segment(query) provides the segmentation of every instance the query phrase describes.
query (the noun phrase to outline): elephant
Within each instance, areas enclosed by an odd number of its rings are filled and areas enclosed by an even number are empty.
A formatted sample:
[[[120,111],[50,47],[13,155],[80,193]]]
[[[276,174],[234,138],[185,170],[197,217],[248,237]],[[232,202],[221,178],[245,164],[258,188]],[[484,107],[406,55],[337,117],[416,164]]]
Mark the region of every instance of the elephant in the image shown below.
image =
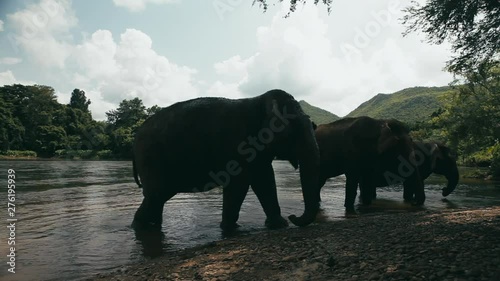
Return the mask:
[[[401,155],[411,163],[413,163],[415,154],[412,140],[409,134],[409,129],[401,122],[395,119],[376,119],[366,116],[359,117],[348,117],[330,123],[317,126],[315,135],[320,151],[319,191],[323,187],[327,179],[333,177],[345,174],[346,178],[346,189],[344,206],[347,212],[354,212],[354,205],[357,194],[358,183],[361,190],[360,196],[362,203],[367,205],[371,203],[373,191],[375,187],[372,182],[373,174],[377,167],[387,165],[386,160],[391,158],[382,158],[381,155],[391,155],[395,153]],[[417,171],[413,173],[405,175],[409,187],[415,195],[415,204],[420,205],[425,202],[425,196],[422,179]]]
[[[442,196],[446,197],[454,191],[459,181],[459,174],[455,157],[452,154],[448,147],[438,142],[427,142],[415,141],[414,144],[415,156],[416,164],[422,180],[426,179],[433,173],[445,176],[448,181],[447,186],[442,189]],[[393,183],[398,183],[403,182],[404,192],[404,198],[407,202],[413,200],[413,191],[398,174],[399,165],[401,165],[401,161],[393,161],[392,165],[383,168],[383,172],[380,168],[378,174],[373,179],[375,187],[382,187],[387,186]],[[376,199],[376,193],[374,188],[371,197]]]
[[[313,222],[319,209],[319,197],[316,191],[319,167],[319,150],[315,138],[312,123],[293,96],[283,90],[275,89],[253,98],[231,99],[212,97],[203,97],[176,103],[161,110],[147,119],[137,131],[133,146],[133,163],[134,179],[143,192],[143,201],[135,213],[132,225],[135,229],[146,228],[161,228],[164,203],[178,193],[204,192],[222,186],[223,199],[221,229],[226,230],[233,230],[239,226],[237,222],[241,206],[250,186],[256,195],[266,215],[265,225],[271,229],[287,227],[289,222],[281,216],[272,161],[277,157],[288,160],[295,168],[300,170],[300,179],[305,207],[304,213],[298,217],[294,215],[289,216],[290,221],[296,225],[304,226]]]

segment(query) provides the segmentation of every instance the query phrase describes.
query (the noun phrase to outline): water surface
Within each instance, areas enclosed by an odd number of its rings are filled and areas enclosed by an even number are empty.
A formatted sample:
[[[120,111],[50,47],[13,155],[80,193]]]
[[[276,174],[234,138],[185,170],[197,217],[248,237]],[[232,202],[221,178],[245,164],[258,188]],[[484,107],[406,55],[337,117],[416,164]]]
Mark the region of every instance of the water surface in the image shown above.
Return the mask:
[[[3,258],[0,275],[1,280],[77,280],[120,267],[127,264],[167,254],[174,250],[206,243],[224,238],[218,226],[221,218],[222,196],[220,189],[194,194],[179,194],[166,203],[164,214],[163,236],[149,237],[138,237],[130,227],[133,216],[142,199],[142,193],[133,181],[131,162],[111,161],[0,161],[0,170],[7,182],[7,169],[15,169],[16,173],[16,256],[16,275],[7,272],[6,257],[8,246],[6,242],[7,230],[0,232],[1,243],[0,247]],[[500,206],[500,183],[463,178],[456,190],[444,202],[440,191],[447,181],[439,176],[431,176],[426,182],[426,208],[433,209]],[[280,203],[284,217],[293,214],[299,215],[304,211],[298,173],[287,162],[275,161],[274,165]],[[345,177],[341,176],[327,182],[322,191],[323,220],[335,220],[345,218],[343,205]],[[243,204],[240,215],[241,233],[252,233],[264,229],[264,213],[255,195],[250,190]],[[378,189],[378,197],[373,206],[362,211],[372,213],[412,210],[409,206],[402,203],[402,186],[393,186]],[[2,193],[2,202],[6,202],[7,195],[5,187]],[[7,210],[5,206],[2,217],[6,226]]]

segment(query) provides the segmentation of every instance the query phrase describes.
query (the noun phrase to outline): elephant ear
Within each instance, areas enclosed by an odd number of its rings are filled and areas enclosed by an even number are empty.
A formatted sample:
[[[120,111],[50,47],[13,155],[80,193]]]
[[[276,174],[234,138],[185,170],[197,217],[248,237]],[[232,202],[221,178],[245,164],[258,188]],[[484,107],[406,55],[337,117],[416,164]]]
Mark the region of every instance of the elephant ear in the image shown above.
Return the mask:
[[[437,159],[442,159],[444,158],[443,154],[441,150],[436,143],[432,143],[434,144],[431,144],[430,152],[431,160],[431,170],[434,170],[436,166],[436,163]]]
[[[278,103],[276,99],[272,99],[271,101],[266,104],[266,113],[268,117],[276,116],[279,115]]]

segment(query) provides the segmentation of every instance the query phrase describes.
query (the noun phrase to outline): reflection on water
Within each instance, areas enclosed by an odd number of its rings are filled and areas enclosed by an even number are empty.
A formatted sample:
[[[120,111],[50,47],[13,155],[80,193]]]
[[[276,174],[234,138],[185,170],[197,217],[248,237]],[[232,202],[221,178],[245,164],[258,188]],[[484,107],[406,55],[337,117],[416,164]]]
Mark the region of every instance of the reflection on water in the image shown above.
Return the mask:
[[[220,189],[194,194],[178,194],[166,204],[162,232],[151,232],[135,233],[130,227],[134,212],[142,200],[142,194],[133,181],[130,162],[85,161],[0,161],[1,170],[16,169],[16,215],[18,219],[16,226],[16,275],[8,274],[4,261],[0,275],[1,280],[76,280],[148,258],[156,257],[178,249],[206,243],[224,238],[218,226],[221,218],[222,196]],[[443,200],[441,191],[446,179],[432,175],[426,182],[426,208],[435,209],[500,205],[500,184],[464,178],[452,195]],[[297,173],[287,162],[274,161],[279,198],[283,216],[293,214],[300,215],[303,211],[302,195]],[[318,218],[319,222],[345,218],[343,205],[345,177],[341,176],[328,181],[322,191],[322,212]],[[420,209],[402,202],[402,186],[379,188],[378,197],[370,207],[358,208],[362,216],[368,213],[411,211]],[[243,204],[239,222],[242,226],[235,235],[243,235],[264,229],[265,215],[255,195],[250,190]],[[2,242],[0,247],[1,253],[6,253],[8,245]],[[6,241],[7,231],[1,231],[1,241]]]

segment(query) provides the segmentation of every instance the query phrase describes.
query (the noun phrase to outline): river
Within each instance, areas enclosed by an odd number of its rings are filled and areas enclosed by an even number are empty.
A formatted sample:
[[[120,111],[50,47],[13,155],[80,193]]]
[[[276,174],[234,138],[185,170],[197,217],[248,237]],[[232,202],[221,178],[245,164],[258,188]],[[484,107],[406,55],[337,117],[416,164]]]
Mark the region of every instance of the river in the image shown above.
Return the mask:
[[[133,180],[131,162],[119,161],[0,161],[0,168],[6,183],[2,193],[4,230],[0,233],[2,258],[0,280],[77,280],[118,268],[124,265],[164,255],[171,251],[223,239],[219,225],[221,218],[222,196],[220,188],[203,193],[177,195],[166,203],[163,224],[163,235],[152,237],[137,237],[130,226],[134,214],[142,199],[142,193]],[[433,175],[425,181],[427,199],[424,208],[433,209],[500,206],[500,183],[463,178],[454,192],[445,201],[439,192],[446,182],[445,178]],[[304,211],[298,173],[287,162],[275,161],[274,165],[280,203],[284,217],[293,214],[299,215]],[[324,210],[320,221],[345,219],[343,204],[345,178],[341,176],[327,182],[322,191],[322,206]],[[7,257],[9,246],[7,242],[8,231],[7,226],[7,169],[14,169],[16,177],[15,226],[16,274],[8,273]],[[265,216],[254,193],[250,190],[243,204],[239,221],[242,235],[264,229]],[[364,209],[363,213],[373,213],[411,210],[415,208],[403,203],[401,185],[378,189],[378,198],[371,207]]]

